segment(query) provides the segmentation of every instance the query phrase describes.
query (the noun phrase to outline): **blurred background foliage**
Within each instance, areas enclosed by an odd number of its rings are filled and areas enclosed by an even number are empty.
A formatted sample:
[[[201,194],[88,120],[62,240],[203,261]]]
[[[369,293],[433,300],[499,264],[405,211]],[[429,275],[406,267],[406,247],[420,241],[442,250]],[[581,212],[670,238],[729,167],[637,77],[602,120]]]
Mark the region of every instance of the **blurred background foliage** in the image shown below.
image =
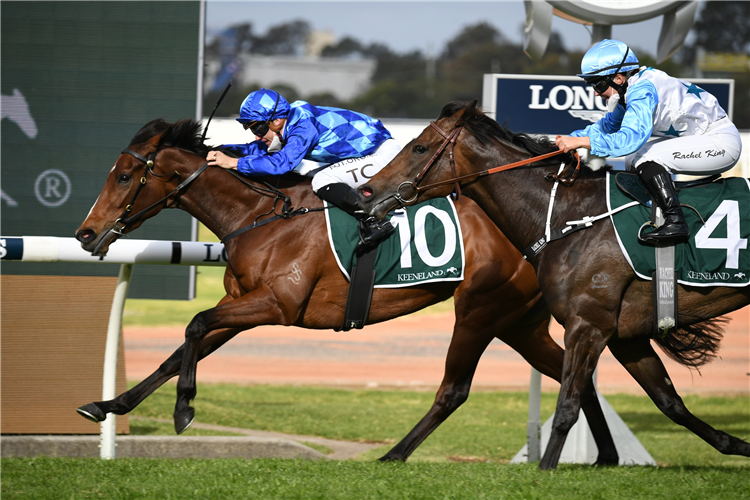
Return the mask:
[[[540,61],[533,61],[524,54],[522,45],[510,40],[491,24],[484,22],[467,26],[438,52],[431,54],[415,51],[401,54],[380,43],[366,45],[351,37],[346,37],[324,48],[319,56],[327,58],[375,59],[377,64],[368,90],[344,103],[331,94],[300,95],[293,85],[283,84],[272,86],[291,102],[300,98],[314,104],[348,108],[382,118],[436,118],[445,103],[454,100],[469,100],[481,98],[483,77],[485,73],[571,75],[578,73],[583,52],[567,50],[558,32],[552,33],[545,55]],[[739,72],[701,71],[696,63],[701,52],[750,54],[750,2],[705,2],[697,15],[687,43],[667,61],[657,65],[655,57],[632,40],[626,41],[632,45],[642,64],[657,67],[676,77],[733,78],[735,82],[734,120],[739,129],[750,129],[750,66]],[[265,34],[255,33],[249,23],[232,26],[231,32],[241,53],[261,55],[302,55],[312,28],[305,20],[299,20],[271,27]],[[233,85],[215,116],[235,116],[244,97],[259,85]],[[206,47],[206,60],[221,58],[222,43],[217,37]],[[203,107],[207,114],[213,109],[222,89],[206,93]]]

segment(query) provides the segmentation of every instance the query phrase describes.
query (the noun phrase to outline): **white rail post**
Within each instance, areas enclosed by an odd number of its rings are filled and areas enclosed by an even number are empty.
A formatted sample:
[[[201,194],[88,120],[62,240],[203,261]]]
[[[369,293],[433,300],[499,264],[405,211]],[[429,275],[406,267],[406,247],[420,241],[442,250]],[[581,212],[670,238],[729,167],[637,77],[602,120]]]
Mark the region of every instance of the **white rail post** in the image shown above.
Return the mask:
[[[529,419],[527,423],[527,443],[528,463],[539,462],[541,458],[541,430],[542,426],[540,413],[541,393],[541,372],[532,367],[531,371],[529,391]]]
[[[112,400],[116,394],[116,382],[118,351],[124,305],[126,300],[133,268],[133,264],[121,264],[118,281],[114,295],[109,321],[105,349],[103,378],[102,401]],[[116,433],[116,415],[108,414],[107,419],[101,422],[100,445],[100,458],[105,459],[115,459]]]

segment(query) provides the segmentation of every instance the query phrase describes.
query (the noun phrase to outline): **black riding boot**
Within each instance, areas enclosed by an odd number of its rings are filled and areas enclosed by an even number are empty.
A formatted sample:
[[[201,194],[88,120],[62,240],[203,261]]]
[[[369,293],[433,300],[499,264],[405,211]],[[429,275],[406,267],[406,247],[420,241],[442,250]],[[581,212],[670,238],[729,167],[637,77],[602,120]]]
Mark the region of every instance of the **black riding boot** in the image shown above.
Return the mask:
[[[653,162],[646,162],[639,167],[638,172],[647,187],[649,192],[661,210],[665,221],[657,230],[640,235],[646,242],[658,244],[668,242],[686,241],[689,237],[689,229],[685,221],[675,188],[670,175],[662,166]]]
[[[395,231],[395,227],[387,220],[380,220],[374,217],[369,216],[359,208],[357,195],[351,187],[344,183],[334,183],[323,187],[317,191],[317,195],[322,199],[329,202],[353,216],[360,222],[360,240],[355,250],[358,254],[377,246],[380,242],[384,240]]]

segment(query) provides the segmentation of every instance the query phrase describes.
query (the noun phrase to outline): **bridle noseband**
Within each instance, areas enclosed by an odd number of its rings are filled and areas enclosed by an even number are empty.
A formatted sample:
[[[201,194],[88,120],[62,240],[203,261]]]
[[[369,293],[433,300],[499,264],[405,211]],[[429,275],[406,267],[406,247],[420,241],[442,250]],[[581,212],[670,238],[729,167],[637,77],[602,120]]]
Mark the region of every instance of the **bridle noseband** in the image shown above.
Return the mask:
[[[181,175],[176,171],[171,174],[157,174],[154,170],[154,163],[156,155],[158,151],[150,152],[148,158],[138,153],[127,148],[121,149],[121,154],[128,154],[140,161],[144,163],[144,170],[135,193],[121,215],[114,223],[114,227],[109,230],[121,237],[127,228],[139,220],[147,213],[164,202],[173,195],[177,194],[177,203],[179,203],[179,195],[182,190],[191,183],[208,168],[208,162],[205,163],[198,169],[187,179],[181,183],[167,195],[134,215],[129,216],[135,202],[147,182],[146,176],[148,172],[158,178],[168,177],[167,182],[176,176],[181,180]]]
[[[508,170],[540,161],[564,153],[562,150],[555,151],[516,162],[461,176],[457,176],[453,150],[458,137],[463,129],[463,125],[457,125],[450,134],[443,131],[435,122],[431,120],[430,125],[445,139],[436,152],[412,181],[407,181],[400,183],[392,197],[403,206],[415,202],[421,192],[438,187],[455,183],[455,190],[457,197],[461,195],[460,186],[462,181],[469,181],[498,172]],[[423,186],[419,185],[435,162],[446,148],[449,148],[449,161],[453,177],[448,179]],[[580,169],[580,158],[576,152],[572,152],[573,158],[568,166],[576,162],[576,166],[570,177],[565,177],[565,172],[559,174],[547,174],[546,179],[559,182],[569,186],[574,182]],[[412,198],[405,199],[399,194],[403,186],[409,186],[415,193]]]

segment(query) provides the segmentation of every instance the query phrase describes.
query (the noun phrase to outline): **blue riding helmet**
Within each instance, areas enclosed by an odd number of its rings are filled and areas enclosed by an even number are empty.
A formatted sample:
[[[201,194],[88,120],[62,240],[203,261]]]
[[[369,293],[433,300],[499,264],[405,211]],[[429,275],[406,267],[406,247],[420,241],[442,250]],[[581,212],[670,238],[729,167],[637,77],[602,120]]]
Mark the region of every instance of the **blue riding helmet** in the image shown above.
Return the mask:
[[[582,60],[581,65],[581,69],[582,73],[576,76],[586,79],[622,73],[639,68],[639,62],[636,56],[633,52],[625,43],[615,40],[605,39],[595,45],[587,51]]]
[[[287,100],[277,92],[269,89],[262,88],[258,90],[250,93],[243,102],[240,108],[240,117],[236,119],[239,123],[260,122],[267,122],[273,119],[280,118],[286,118],[291,108]]]

